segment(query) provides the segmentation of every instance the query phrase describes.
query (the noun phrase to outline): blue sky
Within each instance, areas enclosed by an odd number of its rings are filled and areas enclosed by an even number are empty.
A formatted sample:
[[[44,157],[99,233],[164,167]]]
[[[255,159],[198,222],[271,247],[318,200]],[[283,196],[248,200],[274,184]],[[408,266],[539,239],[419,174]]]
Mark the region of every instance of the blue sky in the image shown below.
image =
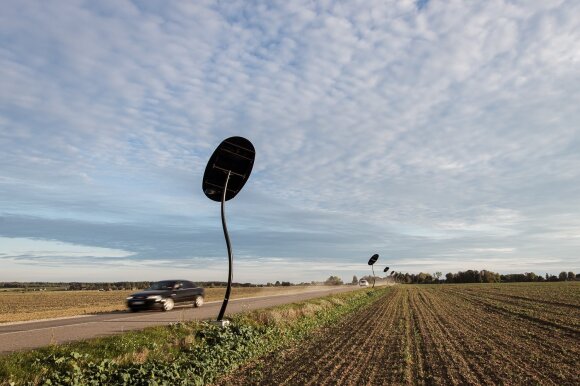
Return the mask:
[[[381,254],[378,265],[405,272],[487,269],[502,272],[580,272],[580,2],[543,0],[466,2],[404,1],[179,2],[65,1],[20,1],[4,2],[0,18],[0,281],[65,280],[152,280],[181,276],[197,280],[226,280],[226,256],[217,203],[207,200],[200,187],[206,161],[220,141],[236,134],[252,140],[257,152],[253,173],[243,191],[227,206],[228,222],[235,249],[235,281],[320,280],[334,274],[346,279],[370,273],[365,261],[374,253]]]

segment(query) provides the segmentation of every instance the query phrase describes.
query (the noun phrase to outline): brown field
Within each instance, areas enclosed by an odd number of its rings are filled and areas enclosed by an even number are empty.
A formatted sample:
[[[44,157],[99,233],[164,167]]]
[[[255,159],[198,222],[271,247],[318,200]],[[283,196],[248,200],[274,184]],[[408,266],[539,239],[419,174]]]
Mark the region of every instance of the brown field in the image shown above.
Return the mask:
[[[34,292],[22,292],[12,291],[0,293],[0,323],[45,319],[124,310],[126,309],[125,302],[126,297],[137,291],[122,290],[124,291],[56,291]],[[234,287],[230,299],[263,296],[289,294],[326,289],[330,287],[296,286],[289,287]],[[205,302],[223,300],[226,288],[206,288]]]
[[[395,287],[374,304],[321,332],[307,342],[272,354],[256,361],[217,383],[233,385],[261,384],[268,385],[377,385],[385,384],[444,385],[515,384],[580,385],[580,283],[532,283],[528,284],[400,286]]]

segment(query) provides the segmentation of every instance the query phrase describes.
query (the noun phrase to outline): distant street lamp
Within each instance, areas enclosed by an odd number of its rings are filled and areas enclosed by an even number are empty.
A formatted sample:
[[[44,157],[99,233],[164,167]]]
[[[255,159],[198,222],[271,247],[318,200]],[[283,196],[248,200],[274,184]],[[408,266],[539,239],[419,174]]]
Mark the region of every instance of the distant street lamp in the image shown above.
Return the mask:
[[[217,319],[218,322],[222,322],[227,306],[231,292],[231,287],[233,276],[233,255],[225,218],[225,202],[233,198],[238,194],[245,184],[249,177],[253,167],[255,156],[255,149],[250,141],[242,137],[230,137],[220,143],[208,161],[203,178],[202,188],[206,196],[213,201],[221,202],[221,214],[222,226],[226,243],[228,254],[229,269],[228,274],[228,282],[224,300]]]
[[[384,268],[384,273],[387,273],[389,269],[388,265],[387,267]]]
[[[373,284],[372,288],[374,288],[376,280],[374,270],[374,265],[378,259],[379,258],[379,254],[375,254],[369,259],[368,264],[369,265],[371,265],[373,276]]]

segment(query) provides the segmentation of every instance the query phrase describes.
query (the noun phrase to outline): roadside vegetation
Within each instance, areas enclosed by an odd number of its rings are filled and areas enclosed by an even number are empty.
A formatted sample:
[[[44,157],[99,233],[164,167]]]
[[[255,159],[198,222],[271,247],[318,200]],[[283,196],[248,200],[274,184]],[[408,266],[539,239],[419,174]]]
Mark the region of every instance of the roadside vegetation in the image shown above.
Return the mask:
[[[276,351],[263,357],[217,381],[219,385],[245,385],[250,384],[273,385],[363,385],[393,384],[422,385],[479,385],[490,384],[579,385],[580,331],[580,282],[554,283],[412,285],[396,286],[370,306],[348,316],[335,325],[298,346]]]
[[[119,335],[62,345],[55,345],[36,350],[12,354],[0,357],[0,385],[153,385],[160,384],[181,385],[199,385],[211,383],[219,377],[257,357],[305,338],[314,331],[338,321],[347,315],[359,311],[380,298],[389,288],[373,290],[368,289],[345,293],[233,316],[231,327],[221,328],[202,322],[179,323],[169,326],[149,328],[139,332],[130,332]]]
[[[82,315],[126,310],[125,299],[135,290],[105,291],[85,290],[83,291],[54,291],[22,292],[14,291],[0,292],[0,323],[23,321]],[[276,295],[291,294],[322,289],[322,286],[274,286],[270,287],[233,287],[231,299],[250,297]],[[225,288],[205,288],[205,302],[223,300]]]

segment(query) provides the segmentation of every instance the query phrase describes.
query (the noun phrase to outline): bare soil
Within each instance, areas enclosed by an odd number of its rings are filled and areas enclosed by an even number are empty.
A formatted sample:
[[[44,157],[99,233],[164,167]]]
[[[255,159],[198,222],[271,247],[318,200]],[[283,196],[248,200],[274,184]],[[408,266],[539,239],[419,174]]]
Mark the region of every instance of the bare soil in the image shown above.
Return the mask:
[[[373,385],[396,384],[429,385],[481,385],[494,384],[515,385],[530,384],[553,385],[580,385],[580,283],[563,283],[559,285],[534,283],[523,285],[462,285],[398,286],[372,305],[332,327],[320,331],[311,339],[296,346],[276,352],[251,363],[217,382],[221,385]]]

